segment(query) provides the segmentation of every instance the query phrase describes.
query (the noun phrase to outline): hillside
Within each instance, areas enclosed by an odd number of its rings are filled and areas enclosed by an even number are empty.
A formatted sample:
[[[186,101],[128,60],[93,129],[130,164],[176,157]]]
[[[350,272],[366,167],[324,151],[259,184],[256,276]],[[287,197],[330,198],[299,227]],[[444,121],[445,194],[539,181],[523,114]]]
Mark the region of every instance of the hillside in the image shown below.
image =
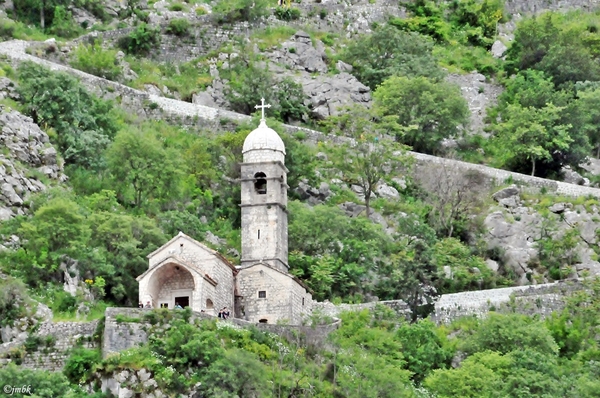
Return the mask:
[[[138,300],[138,277],[149,267],[146,256],[181,231],[220,252],[233,264],[240,264],[240,166],[243,139],[259,124],[254,106],[263,98],[270,104],[268,123],[285,140],[288,191],[290,272],[310,288],[314,300],[353,304],[404,299],[414,321],[426,315],[442,294],[588,278],[599,275],[600,188],[598,108],[600,74],[599,19],[592,2],[469,0],[453,1],[298,1],[281,7],[265,0],[169,1],[24,0],[0,3],[0,141],[3,145],[0,155],[0,328],[9,360],[23,359],[44,344],[34,333],[44,321],[96,321],[108,307],[134,307]],[[592,331],[599,319],[576,303],[597,306],[597,290],[583,290],[545,320],[507,315],[437,326],[426,320],[410,324],[383,308],[342,316],[342,325],[323,349],[254,331],[243,331],[206,320],[191,329],[184,322],[168,319],[172,329],[157,329],[155,342],[116,359],[100,361],[97,342],[75,352],[64,376],[32,374],[11,365],[0,370],[0,382],[34,377],[57,388],[39,396],[79,394],[78,383],[91,395],[135,371],[139,380],[128,387],[134,392],[147,380],[143,396],[398,396],[398,390],[412,396],[594,396],[598,340]],[[508,325],[523,339],[503,347],[487,340],[490,334],[508,332]],[[176,350],[187,343],[206,358],[189,358]],[[483,376],[453,389],[446,387],[477,371]],[[409,352],[414,341],[423,341],[419,352]],[[241,362],[253,371],[235,373]]]

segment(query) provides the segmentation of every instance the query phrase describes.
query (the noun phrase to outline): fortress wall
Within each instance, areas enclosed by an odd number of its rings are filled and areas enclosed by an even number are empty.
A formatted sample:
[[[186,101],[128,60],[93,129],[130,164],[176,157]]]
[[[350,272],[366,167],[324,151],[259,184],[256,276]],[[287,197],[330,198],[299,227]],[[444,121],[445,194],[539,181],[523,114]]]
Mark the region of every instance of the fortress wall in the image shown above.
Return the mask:
[[[25,368],[50,371],[60,371],[64,366],[66,359],[69,357],[71,349],[80,346],[86,348],[96,348],[97,346],[94,337],[99,321],[97,320],[90,322],[56,322],[58,323],[46,322],[41,324],[39,329],[31,335],[37,338],[39,342],[35,350],[28,352],[25,351],[24,342],[11,342],[0,346],[0,357],[11,356],[9,359],[0,360],[0,363],[14,362]],[[19,358],[18,353],[23,356]]]
[[[26,61],[35,62],[55,71],[65,72],[76,75],[87,88],[104,98],[117,100],[125,110],[144,118],[159,119],[209,129],[216,131],[222,130],[222,126],[226,124],[250,121],[252,117],[233,112],[194,104],[164,97],[154,95],[114,82],[36,57],[25,53],[26,42],[18,40],[0,43],[0,53],[6,56],[15,64]],[[544,187],[550,192],[570,196],[591,195],[600,198],[600,189],[565,183],[470,163],[423,154],[410,152],[417,159],[417,165],[424,165],[435,164],[467,170],[477,171],[491,178],[499,184],[505,183],[508,179],[536,188]],[[284,125],[289,134],[303,134],[306,140],[312,142],[326,141],[335,144],[347,142],[348,138],[331,135],[301,127]]]

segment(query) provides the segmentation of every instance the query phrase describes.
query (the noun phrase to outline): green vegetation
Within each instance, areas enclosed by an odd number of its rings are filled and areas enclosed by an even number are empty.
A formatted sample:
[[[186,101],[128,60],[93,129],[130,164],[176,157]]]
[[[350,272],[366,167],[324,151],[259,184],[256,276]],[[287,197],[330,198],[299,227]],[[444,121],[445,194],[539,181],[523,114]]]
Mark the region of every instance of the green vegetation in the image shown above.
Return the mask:
[[[103,49],[100,42],[95,42],[90,45],[81,45],[76,48],[73,53],[73,57],[70,63],[72,67],[79,69],[85,72],[111,80],[118,80],[122,73],[121,67],[120,67],[116,58],[117,50]]]
[[[121,49],[131,54],[143,55],[148,54],[149,51],[159,44],[160,40],[160,33],[158,29],[151,27],[145,23],[141,23],[129,34],[119,39],[118,44]]]
[[[147,370],[165,394],[228,397],[597,397],[600,386],[598,334],[600,282],[595,281],[569,299],[566,307],[543,320],[514,314],[493,314],[487,319],[466,318],[439,328],[426,318],[440,294],[512,285],[516,276],[503,261],[502,251],[489,252],[483,221],[489,207],[489,187],[478,173],[457,173],[443,167],[415,176],[404,153],[408,148],[427,153],[444,153],[443,140],[458,140],[457,156],[536,175],[556,177],[563,165],[577,166],[588,155],[600,156],[600,44],[598,14],[578,12],[546,14],[520,20],[505,60],[493,58],[488,50],[498,37],[498,23],[506,20],[500,0],[404,1],[409,17],[373,25],[371,34],[347,38],[345,32],[308,31],[316,48],[321,39],[330,73],[339,59],[353,66],[352,74],[373,91],[374,107],[344,110],[318,125],[324,132],[351,137],[355,142],[307,144],[304,130],[288,136],[279,122],[309,123],[310,107],[301,86],[291,77],[278,76],[265,65],[267,57],[253,50],[272,51],[297,31],[287,24],[258,30],[249,25],[249,41],[236,37],[221,47],[186,62],[161,59],[157,48],[161,42],[161,30],[149,25],[149,11],[137,0],[128,0],[114,25],[133,28],[111,47],[110,41],[81,40],[70,52],[68,62],[80,70],[116,81],[125,79],[117,48],[127,52],[126,61],[138,77],[125,83],[140,89],[152,84],[166,95],[187,101],[213,83],[217,67],[231,109],[250,115],[261,96],[271,103],[269,123],[285,140],[289,187],[289,269],[312,289],[314,298],[341,303],[402,299],[409,305],[409,321],[384,307],[341,315],[342,323],[322,348],[307,345],[301,332],[288,341],[255,329],[239,329],[226,322],[191,321],[191,311],[147,311],[140,317],[117,316],[117,323],[147,323],[152,336],[147,345],[103,359],[97,350],[74,347],[62,374],[36,373],[11,365],[0,368],[0,380],[35,386],[34,397],[78,397],[86,394],[78,387],[124,370]],[[43,180],[50,190],[26,198],[31,213],[0,223],[1,244],[14,234],[20,242],[0,251],[0,326],[13,326],[36,311],[32,298],[49,305],[57,321],[98,319],[107,306],[134,306],[138,299],[136,277],[147,269],[146,255],[180,231],[202,240],[208,230],[225,240],[218,250],[240,249],[239,166],[244,138],[258,124],[221,120],[219,134],[191,125],[142,120],[117,108],[116,103],[96,98],[73,77],[24,62],[15,72],[3,59],[0,74],[17,81],[20,100],[4,99],[1,103],[29,115],[48,134],[69,179],[63,183]],[[109,29],[110,17],[99,0],[15,0],[13,14],[0,20],[0,37],[41,41],[56,36],[58,43],[45,48],[47,58],[65,59],[61,40],[83,34],[89,26],[75,24],[73,7],[86,9],[103,22],[95,30]],[[527,266],[536,272],[526,278],[557,280],[573,276],[580,260],[577,248],[586,244],[598,255],[597,245],[586,241],[576,225],[558,235],[561,217],[546,210],[557,200],[573,203],[575,212],[599,205],[593,198],[569,199],[523,193],[522,199],[543,216],[533,246],[539,253]],[[470,112],[457,87],[445,81],[446,74],[476,71],[506,87],[495,108],[488,110],[487,137],[463,137]],[[274,4],[263,0],[221,0],[213,2],[211,18],[226,31],[239,22],[254,22],[270,14]],[[20,364],[32,350],[52,351],[54,340],[32,336],[5,355]],[[163,32],[175,46],[191,42],[192,23],[186,18],[170,19]],[[301,182],[333,193],[324,203],[309,206],[296,188]],[[62,289],[64,269],[79,273],[85,288],[73,297]],[[168,10],[207,14],[200,1],[169,2]],[[285,22],[305,18],[297,7],[276,7],[274,16]],[[306,17],[334,26],[326,8],[313,8]],[[382,182],[398,190],[392,199],[371,195]],[[338,206],[347,202],[364,203],[351,218]],[[204,26],[194,26],[194,36],[206,41]],[[145,110],[160,115],[157,103],[146,101]],[[484,258],[498,260],[499,272],[491,271]],[[314,313],[314,325],[332,320]],[[42,180],[39,170],[27,174]]]

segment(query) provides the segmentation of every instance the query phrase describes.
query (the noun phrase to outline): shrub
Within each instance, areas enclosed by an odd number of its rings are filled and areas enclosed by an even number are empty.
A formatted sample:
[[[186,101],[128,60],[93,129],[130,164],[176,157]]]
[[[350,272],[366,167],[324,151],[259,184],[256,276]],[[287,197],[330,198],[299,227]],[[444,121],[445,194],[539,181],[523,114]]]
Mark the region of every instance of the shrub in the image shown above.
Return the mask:
[[[116,58],[116,51],[103,49],[101,45],[97,42],[91,45],[79,45],[74,52],[74,59],[69,63],[74,67],[88,73],[111,80],[116,80],[120,77],[122,72],[120,67]]]
[[[207,13],[206,9],[204,7],[200,6],[195,9],[195,12],[198,17],[199,16],[206,15]]]
[[[81,29],[75,23],[70,12],[63,6],[57,6],[54,10],[54,16],[51,27],[49,30],[49,32],[58,36],[69,38],[74,37],[78,35]]]
[[[0,19],[0,38],[5,40],[13,38],[15,33],[16,23],[8,19]]]
[[[184,4],[180,3],[174,3],[169,6],[169,10],[172,11],[176,12],[179,11],[185,11],[186,8]]]
[[[137,28],[128,35],[123,37],[118,40],[118,46],[129,54],[146,54],[160,43],[160,33],[158,29],[152,28],[145,23],[141,23]]]
[[[76,348],[66,362],[63,372],[66,377],[74,384],[79,384],[87,382],[89,377],[94,370],[95,365],[101,361],[101,356],[99,350],[92,349]]]
[[[300,18],[301,16],[301,12],[299,9],[295,8],[277,7],[274,12],[274,14],[278,19],[286,21],[296,20]]]
[[[186,36],[189,32],[190,24],[188,20],[183,18],[175,19],[170,21],[168,26],[166,29],[166,33],[171,34],[178,36]]]
[[[268,15],[269,11],[269,2],[266,0],[220,0],[213,9],[213,11],[219,23],[228,22],[246,21],[251,22],[261,17]]]

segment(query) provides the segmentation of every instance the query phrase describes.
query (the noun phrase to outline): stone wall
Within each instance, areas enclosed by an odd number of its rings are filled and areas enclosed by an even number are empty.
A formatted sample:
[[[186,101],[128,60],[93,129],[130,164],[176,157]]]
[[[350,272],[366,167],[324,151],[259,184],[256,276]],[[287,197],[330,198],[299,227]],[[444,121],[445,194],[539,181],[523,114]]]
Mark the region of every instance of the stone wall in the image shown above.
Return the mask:
[[[505,8],[509,14],[538,14],[548,10],[559,11],[563,11],[577,9],[581,9],[587,11],[591,11],[600,7],[600,0],[505,0]]]
[[[447,323],[463,316],[474,316],[481,317],[486,315],[489,311],[506,312],[515,312],[530,315],[537,314],[543,316],[547,316],[554,311],[561,310],[564,306],[566,297],[572,292],[582,289],[582,285],[576,281],[563,281],[554,283],[465,292],[443,295],[435,305],[435,311],[429,317],[438,324]],[[343,311],[357,311],[374,308],[378,304],[388,306],[400,314],[408,314],[408,306],[401,300],[395,301],[384,301],[359,304],[349,304],[335,305],[329,302],[315,303],[313,307],[315,314],[332,317],[337,317]]]
[[[132,308],[107,308],[105,315],[105,326],[102,351],[104,357],[117,352],[145,344],[148,340],[148,330],[151,325],[143,320],[143,316],[152,310]],[[226,322],[237,327],[255,327],[263,331],[277,334],[289,340],[319,347],[326,345],[327,336],[339,327],[339,320],[335,320],[329,324],[312,326],[296,325],[258,324],[239,319],[231,318],[225,321],[220,319],[219,322]],[[215,317],[205,313],[193,312],[191,319],[206,319],[215,320]]]
[[[32,335],[39,338],[40,343],[35,351],[26,353],[21,362],[21,366],[26,368],[39,370],[56,371],[60,371],[63,367],[70,354],[70,350],[77,346],[81,346],[85,348],[96,348],[97,346],[94,337],[99,321],[97,320],[90,322],[60,322],[56,323],[48,322],[42,323],[39,329]],[[5,355],[11,350],[23,345],[23,342],[2,345],[2,349],[0,349],[0,357]],[[7,360],[3,362],[9,362],[12,360]]]
[[[25,41],[14,40],[7,42],[0,43],[0,54],[4,55],[15,64],[25,61],[30,61],[41,64],[53,70],[66,72],[76,75],[88,89],[103,97],[117,100],[125,110],[146,118],[159,119],[218,131],[222,131],[222,124],[251,121],[251,117],[233,112],[190,103],[153,95],[61,65],[26,54],[25,49],[28,45]],[[422,154],[412,153],[419,165],[442,164],[462,169],[478,171],[493,179],[498,183],[504,183],[508,179],[537,188],[545,187],[550,192],[572,196],[589,195],[600,197],[600,189],[593,188],[564,183],[474,164]],[[302,134],[307,141],[314,142],[326,141],[336,144],[348,141],[343,137],[339,137],[300,127],[285,125],[287,132],[291,134]]]

